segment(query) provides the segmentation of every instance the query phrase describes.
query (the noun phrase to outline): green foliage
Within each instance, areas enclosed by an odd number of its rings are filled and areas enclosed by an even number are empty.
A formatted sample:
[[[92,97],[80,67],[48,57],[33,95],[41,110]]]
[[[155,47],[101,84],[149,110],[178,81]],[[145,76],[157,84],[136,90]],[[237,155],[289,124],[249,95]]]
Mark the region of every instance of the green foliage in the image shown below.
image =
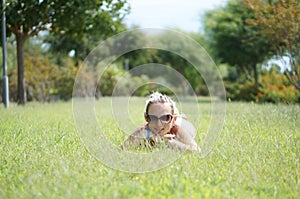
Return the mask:
[[[277,73],[273,70],[269,72],[265,72],[261,75],[260,80],[260,85],[258,86],[251,82],[247,81],[244,83],[233,83],[227,82],[225,83],[227,92],[227,98],[231,100],[247,101],[258,102],[284,103],[300,103],[300,92],[294,87],[290,84],[287,78],[283,74]]]
[[[171,89],[159,84],[154,83],[156,78],[160,77],[156,77],[151,78],[145,75],[135,76],[116,65],[112,65],[107,67],[103,73],[99,82],[98,91],[103,96],[124,96],[129,95],[140,96],[144,96],[149,95],[153,90],[158,91],[162,93],[170,95],[174,95],[173,91],[178,89],[172,87]]]
[[[256,88],[254,84],[252,83],[248,83],[246,80],[246,83],[242,82],[239,83],[235,82],[225,82],[226,94],[226,98],[230,101],[254,101],[255,103],[255,96],[257,92],[255,88]]]
[[[129,9],[126,4],[126,0],[110,1],[112,0],[70,0],[66,1],[54,0],[46,0],[40,1],[32,0],[20,1],[8,0],[6,3],[6,19],[8,31],[17,34],[17,30],[23,30],[18,34],[23,34],[28,33],[27,38],[36,35],[41,31],[46,30],[57,33],[67,35],[71,37],[80,39],[85,33],[109,33],[114,32],[121,23],[122,19]],[[1,11],[2,9],[2,3],[1,6]]]
[[[253,14],[250,9],[246,8],[243,1],[239,0],[230,0],[225,7],[222,7],[218,9],[207,12],[205,16],[205,33],[209,40],[210,41],[213,54],[216,59],[222,63],[226,63],[231,65],[237,67],[239,73],[242,73],[248,70],[253,71],[255,81],[258,81],[256,65],[260,62],[264,61],[269,51],[269,38],[261,35],[256,36],[257,27],[253,27],[246,23],[246,19],[250,19],[253,18]]]
[[[116,65],[112,65],[106,68],[106,69],[101,76],[100,82],[99,83],[99,87],[100,91],[103,96],[111,96],[113,93],[114,89],[120,78],[125,72],[125,71],[121,69],[117,66]],[[121,83],[124,85],[121,85],[126,87],[129,85],[125,83]]]
[[[278,102],[289,103],[300,103],[300,92],[294,87],[290,84],[287,78],[283,74],[279,74],[274,71],[269,72],[271,73],[267,73],[263,76],[262,76],[260,81],[262,85],[259,92],[256,97],[258,101],[262,102],[266,101],[267,102],[280,103]]]
[[[72,95],[72,90],[77,70],[74,63],[71,59],[72,58],[64,57],[59,66],[50,54],[44,54],[43,50],[39,44],[34,44],[33,40],[28,40],[30,41],[29,45],[25,45],[26,55],[24,63],[25,63],[27,67],[25,72],[27,89],[26,90],[28,101],[37,101],[44,102],[61,99],[66,100],[70,99]],[[15,62],[12,60],[8,60],[8,66],[9,88],[10,100],[13,102],[17,101],[17,68],[10,66]],[[0,84],[2,86],[2,80]],[[0,89],[2,93],[2,87]]]
[[[70,100],[72,96],[72,94],[74,83],[78,69],[74,64],[72,60],[70,59],[66,59],[66,64],[63,66],[57,66],[55,65],[50,69],[52,74],[51,79],[53,83],[54,87],[50,89],[50,93],[51,97],[55,100]]]
[[[96,35],[108,35],[116,32],[118,27],[121,26],[123,17],[126,12],[122,12],[124,5],[126,8],[126,0],[113,1],[109,0],[105,1],[99,0],[71,0],[67,1],[53,0],[48,0],[38,1],[34,0],[18,1],[11,0],[6,3],[5,7],[8,36],[13,34],[17,45],[18,81],[18,103],[24,105],[27,101],[25,93],[26,89],[25,78],[24,73],[25,69],[24,62],[24,45],[27,39],[37,35],[43,31],[49,31],[56,34],[62,34],[73,41],[80,41],[87,35],[93,34]],[[3,13],[3,7],[2,3],[0,9]]]
[[[267,104],[263,105],[231,102],[227,104],[226,120],[217,143],[210,154],[202,159],[196,154],[184,153],[178,160],[164,168],[155,172],[139,174],[135,174],[117,171],[105,166],[90,154],[77,133],[72,114],[72,103],[59,103],[46,104],[29,103],[24,107],[18,107],[13,102],[8,110],[0,106],[0,134],[1,138],[0,151],[0,198],[133,198],[217,198],[296,198],[300,195],[299,182],[300,130],[299,119],[300,109],[299,105]],[[119,145],[125,138],[116,125],[112,113],[108,114],[106,108],[111,106],[111,98],[105,98],[98,102],[100,112],[99,116],[104,131],[115,133],[114,141],[118,140]],[[192,114],[189,118],[196,121],[198,125],[196,141],[201,145],[210,124],[211,115],[210,114],[211,106],[200,99],[201,117]],[[144,99],[137,98],[132,109],[134,113],[144,107]],[[196,105],[186,101],[184,107],[191,107],[186,112],[192,111]],[[141,114],[132,114],[132,120],[142,120],[142,111]]]
[[[207,58],[207,51],[201,51],[200,53],[191,46],[186,43],[182,39],[177,42],[173,42],[178,38],[173,38],[169,35],[165,33],[166,34],[162,34],[155,38],[161,42],[163,46],[167,46],[171,49],[178,53],[170,52],[165,50],[161,50],[157,51],[157,56],[159,61],[164,64],[170,66],[182,75],[189,83],[195,92],[196,94],[206,96],[208,92],[202,76],[200,75],[207,74],[216,74],[211,72],[212,68],[211,64]],[[192,34],[189,36],[196,38],[200,42],[199,47],[200,50],[201,43],[206,44],[204,39],[201,34],[197,35]],[[194,63],[190,63],[189,61],[198,61],[199,59],[203,62],[196,64],[201,64],[200,71],[198,71],[199,67],[195,68]],[[179,81],[175,78],[173,78],[173,82],[175,79],[174,85],[178,85],[184,80]]]
[[[259,27],[261,31],[258,31],[257,35],[270,37],[271,41],[270,44],[272,48],[273,53],[279,56],[277,57],[289,56],[289,63],[283,66],[287,68],[286,69],[285,74],[291,84],[300,91],[300,53],[300,37],[299,35],[300,29],[299,25],[300,21],[300,5],[298,0],[292,0],[268,1],[268,2],[260,0],[245,0],[246,4],[252,11],[255,17],[251,19],[247,19],[247,23],[248,23],[253,27]]]
[[[101,40],[113,35],[126,29],[122,20],[129,11],[129,7],[126,0],[110,1],[112,0],[91,0],[87,1],[81,0],[83,1],[71,1],[67,2],[67,6],[63,5],[68,8],[67,13],[62,13],[60,20],[55,25],[55,31],[53,31],[45,38],[45,42],[50,44],[51,46],[50,50],[54,53],[66,55],[71,51],[75,52],[74,56],[76,60],[83,61],[90,52]],[[70,21],[69,19],[75,19]]]
[[[17,66],[16,51],[16,46],[14,44],[14,40],[12,38],[8,38],[6,44],[6,50],[7,58],[6,56],[7,66],[8,70],[15,68]],[[2,47],[1,45],[0,51],[1,55],[0,57],[0,61],[1,67],[0,68],[1,76],[3,73],[3,57]],[[2,76],[1,77],[2,79]]]

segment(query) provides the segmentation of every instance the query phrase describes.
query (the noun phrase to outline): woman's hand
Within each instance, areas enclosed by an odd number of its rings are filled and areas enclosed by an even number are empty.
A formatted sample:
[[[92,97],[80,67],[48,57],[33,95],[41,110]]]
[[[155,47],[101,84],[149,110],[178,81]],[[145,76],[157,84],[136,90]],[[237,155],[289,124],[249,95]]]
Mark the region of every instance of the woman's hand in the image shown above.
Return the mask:
[[[169,140],[170,140],[174,139],[176,135],[174,134],[165,134],[163,137]]]

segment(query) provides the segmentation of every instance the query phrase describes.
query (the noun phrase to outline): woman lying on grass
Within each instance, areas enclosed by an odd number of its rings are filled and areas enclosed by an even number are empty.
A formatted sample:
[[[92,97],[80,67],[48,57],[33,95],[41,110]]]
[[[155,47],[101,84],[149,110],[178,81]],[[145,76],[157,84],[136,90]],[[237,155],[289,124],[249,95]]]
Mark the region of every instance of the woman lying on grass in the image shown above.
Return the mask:
[[[179,150],[186,150],[191,152],[199,150],[197,144],[195,140],[196,130],[192,123],[189,122],[183,114],[179,114],[174,101],[169,97],[160,93],[156,92],[151,94],[149,98],[146,102],[146,110],[144,114],[145,119],[146,123],[137,129],[124,143],[121,147],[122,149],[131,148],[136,148],[144,145],[151,147],[155,146],[162,143],[167,140],[168,146]]]

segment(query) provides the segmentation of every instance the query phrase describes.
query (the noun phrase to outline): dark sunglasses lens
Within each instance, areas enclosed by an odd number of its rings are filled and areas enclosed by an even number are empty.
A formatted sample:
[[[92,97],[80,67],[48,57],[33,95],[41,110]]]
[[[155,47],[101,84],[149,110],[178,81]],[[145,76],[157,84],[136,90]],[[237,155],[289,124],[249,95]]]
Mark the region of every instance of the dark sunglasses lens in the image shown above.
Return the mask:
[[[164,123],[167,123],[171,121],[172,119],[172,115],[168,114],[169,115],[164,115],[158,118],[157,116],[153,115],[147,115],[146,118],[147,122],[157,122],[159,120]]]
[[[164,122],[168,122],[171,121],[172,117],[171,115],[164,115],[160,117],[160,120]]]
[[[159,118],[154,115],[149,115],[150,121],[157,121],[158,119]]]

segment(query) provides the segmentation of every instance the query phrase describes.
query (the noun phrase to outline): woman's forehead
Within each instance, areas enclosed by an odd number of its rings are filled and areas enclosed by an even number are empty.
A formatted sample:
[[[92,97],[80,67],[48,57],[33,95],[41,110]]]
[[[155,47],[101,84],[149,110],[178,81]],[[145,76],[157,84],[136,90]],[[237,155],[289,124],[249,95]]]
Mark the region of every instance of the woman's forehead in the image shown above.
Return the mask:
[[[172,108],[170,103],[153,103],[155,104],[150,104],[148,112],[149,114],[153,114],[157,115],[156,114],[160,115],[165,114],[172,114]]]

